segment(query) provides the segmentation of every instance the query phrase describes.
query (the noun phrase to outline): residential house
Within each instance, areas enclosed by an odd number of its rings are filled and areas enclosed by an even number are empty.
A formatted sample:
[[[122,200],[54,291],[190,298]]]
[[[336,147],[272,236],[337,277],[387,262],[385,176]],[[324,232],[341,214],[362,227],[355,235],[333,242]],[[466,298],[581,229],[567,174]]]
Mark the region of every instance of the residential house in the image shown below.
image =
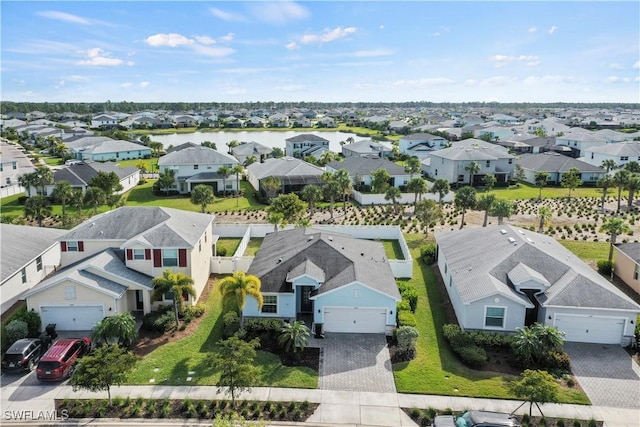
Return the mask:
[[[5,187],[18,185],[18,179],[20,175],[23,175],[19,169],[18,159],[15,158],[2,153],[3,154],[0,158],[0,187],[4,188]]]
[[[620,279],[634,292],[640,297],[640,243],[636,242],[629,242],[615,245],[614,247],[615,251],[614,275]]]
[[[536,322],[556,327],[564,333],[566,341],[627,345],[634,333],[636,317],[640,312],[640,306],[592,268],[551,237],[508,225],[503,225],[436,233],[438,267],[459,324],[463,330],[482,330],[498,332],[512,332]]]
[[[260,278],[263,304],[260,309],[255,298],[248,296],[243,311],[244,317],[277,318],[289,320],[299,318],[312,318],[314,329],[318,332],[364,333],[381,333],[391,334],[396,325],[396,305],[401,299],[394,277],[382,244],[378,242],[353,238],[340,234],[312,229],[299,228],[268,234],[264,239],[258,252],[247,273]]]
[[[406,154],[410,156],[416,156],[420,158],[428,157],[431,152],[437,150],[449,147],[451,143],[445,138],[428,133],[415,133],[400,138],[398,147],[401,154]]]
[[[280,113],[276,113],[276,114],[269,116],[268,120],[270,127],[281,128],[289,127],[289,118],[287,115]]]
[[[211,185],[215,193],[226,191],[236,191],[239,187],[239,183],[234,174],[226,177],[218,173],[220,167],[225,166],[232,168],[240,163],[233,157],[207,147],[193,146],[166,154],[159,159],[158,164],[160,172],[168,169],[174,172],[175,182],[169,189],[182,194],[189,194],[193,187],[200,184]]]
[[[94,129],[106,129],[116,127],[118,126],[118,118],[112,115],[101,114],[91,118],[91,123],[90,127]]]
[[[492,121],[503,125],[511,125],[520,123],[521,120],[512,116],[503,114],[496,114],[490,117],[491,122]]]
[[[329,128],[333,128],[337,127],[337,125],[334,119],[330,117],[326,116],[317,120],[317,125],[318,127]]]
[[[393,149],[390,147],[381,143],[370,140],[360,140],[352,143],[343,145],[341,150],[344,157],[361,156],[369,157],[374,156],[386,158],[391,157],[393,153]]]
[[[496,125],[492,126],[485,125],[474,131],[474,137],[480,139],[484,138],[488,138],[492,141],[498,141],[502,139],[512,138],[511,137],[517,134],[513,127],[507,126],[500,126]]]
[[[274,150],[271,148],[263,145],[253,141],[251,142],[242,142],[237,146],[232,148],[231,151],[232,155],[243,165],[249,157],[255,157],[256,160],[261,162]]]
[[[444,178],[450,183],[480,185],[485,174],[493,174],[496,178],[498,183],[504,183],[509,181],[513,175],[515,157],[507,152],[503,147],[472,138],[457,142],[452,147],[432,152],[428,162],[423,162],[423,171],[431,178],[435,179]],[[472,175],[467,168],[473,162],[477,163],[480,168],[479,172]]]
[[[285,155],[292,157],[303,158],[308,155],[313,155],[317,158],[325,151],[329,151],[329,140],[326,139],[314,134],[300,134],[285,140]]]
[[[584,156],[582,160],[593,165],[600,166],[604,160],[613,160],[617,166],[617,167],[622,168],[628,163],[632,161],[640,164],[640,141],[624,141],[626,142],[612,143],[600,146],[591,147],[584,150]]]
[[[503,139],[499,139],[496,144],[506,148],[513,154],[536,153],[540,153],[553,150],[555,147],[555,137],[540,137],[530,134],[517,134]]]
[[[48,275],[53,272],[60,263],[60,247],[57,239],[64,234],[66,230],[8,224],[1,223],[0,227],[2,256],[0,260],[0,292],[1,298],[0,313],[4,313],[22,298],[23,294],[32,288]]]
[[[56,323],[58,330],[89,330],[102,318],[120,313],[133,312],[148,313],[158,305],[172,303],[173,294],[167,292],[160,300],[152,301],[152,279],[162,275],[165,270],[185,274],[193,279],[196,296],[184,295],[186,304],[195,304],[202,293],[209,279],[212,251],[214,217],[210,215],[160,207],[122,207],[89,219],[58,238],[61,257],[61,269],[25,294],[28,309],[40,314],[43,324]]]
[[[586,156],[586,151],[598,147],[603,147],[607,144],[616,143],[633,139],[633,137],[621,133],[608,130],[595,132],[579,128],[574,128],[560,136],[556,137],[556,144],[570,148],[572,157],[582,157]]]
[[[116,140],[109,138],[94,144],[77,149],[70,149],[76,160],[91,161],[106,161],[151,158],[152,150],[148,147],[140,144],[122,140]]]
[[[252,116],[244,122],[243,126],[246,128],[262,128],[266,126],[266,120],[262,118],[254,116]]]
[[[343,161],[334,161],[327,164],[325,169],[329,172],[336,172],[342,169],[347,171],[354,185],[359,186],[364,185],[371,186],[371,176],[374,171],[380,169],[386,170],[390,176],[389,185],[400,188],[405,186],[411,178],[409,173],[404,170],[404,168],[389,160],[375,156],[369,157],[360,156],[356,157],[346,157]]]
[[[280,193],[287,193],[301,190],[306,184],[322,184],[321,175],[325,171],[321,168],[296,158],[287,157],[281,158],[270,158],[260,163],[254,163],[246,167],[246,171],[247,179],[256,190],[262,191],[261,181],[269,177],[273,177],[278,178],[281,182]]]
[[[595,184],[600,178],[606,174],[606,170],[600,167],[574,158],[551,152],[547,152],[539,154],[524,154],[516,160],[516,164],[520,166],[524,172],[524,181],[535,185],[535,174],[539,172],[547,172],[549,175],[548,182],[556,185],[560,185],[562,181],[563,175],[573,168],[577,168],[580,172],[580,178],[583,183],[588,183]]]
[[[92,179],[100,172],[109,173],[113,172],[118,176],[119,182],[123,188],[118,194],[123,194],[138,184],[140,180],[140,169],[131,166],[123,168],[116,164],[110,162],[106,163],[92,162],[80,162],[63,167],[55,170],[53,174],[53,183],[45,186],[45,195],[50,198],[57,184],[63,181],[68,182],[73,188],[78,189],[85,193]],[[32,187],[29,193],[34,195],[42,192],[40,188]]]

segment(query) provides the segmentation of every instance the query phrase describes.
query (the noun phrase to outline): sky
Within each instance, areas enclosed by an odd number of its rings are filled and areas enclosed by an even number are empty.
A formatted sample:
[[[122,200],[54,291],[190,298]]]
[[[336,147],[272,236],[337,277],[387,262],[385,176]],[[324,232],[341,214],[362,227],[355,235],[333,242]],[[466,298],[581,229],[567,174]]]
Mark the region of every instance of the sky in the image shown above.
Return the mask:
[[[1,1],[0,100],[20,102],[217,102],[297,101],[324,102],[394,102],[417,101],[446,102],[591,102],[640,103],[640,1],[577,2],[473,1],[412,1],[404,2],[370,1],[259,2],[153,1]]]

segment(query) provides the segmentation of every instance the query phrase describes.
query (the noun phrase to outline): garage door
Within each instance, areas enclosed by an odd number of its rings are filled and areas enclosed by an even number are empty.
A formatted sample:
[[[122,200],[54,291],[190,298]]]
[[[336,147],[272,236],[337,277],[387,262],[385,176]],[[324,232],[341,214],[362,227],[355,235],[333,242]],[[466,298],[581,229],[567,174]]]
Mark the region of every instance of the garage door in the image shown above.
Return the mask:
[[[556,317],[555,326],[560,330],[566,332],[565,340],[573,342],[584,342],[608,344],[620,344],[622,339],[624,325],[625,319],[593,316],[586,316],[564,315],[558,314]]]
[[[324,308],[324,331],[329,332],[356,333],[384,333],[386,324],[386,309],[374,308],[342,308],[344,307],[330,308]]]
[[[42,325],[45,326],[52,323],[56,324],[56,330],[63,331],[82,331],[91,330],[96,323],[104,318],[104,308],[101,306],[42,306],[41,311]]]

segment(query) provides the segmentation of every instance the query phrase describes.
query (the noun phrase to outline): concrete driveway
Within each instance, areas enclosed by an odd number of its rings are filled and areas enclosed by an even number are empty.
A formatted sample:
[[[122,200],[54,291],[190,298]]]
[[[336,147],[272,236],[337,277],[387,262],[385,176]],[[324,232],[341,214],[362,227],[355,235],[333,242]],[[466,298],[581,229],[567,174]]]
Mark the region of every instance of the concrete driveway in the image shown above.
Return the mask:
[[[378,334],[351,334],[327,333],[325,339],[319,340],[314,339],[312,345],[323,348],[319,377],[319,388],[327,390],[395,393],[396,391],[389,353],[385,336]]]
[[[565,343],[564,348],[571,358],[571,368],[577,380],[591,401],[592,405],[626,408],[640,408],[640,369],[622,347],[615,345],[610,345],[579,343]]]

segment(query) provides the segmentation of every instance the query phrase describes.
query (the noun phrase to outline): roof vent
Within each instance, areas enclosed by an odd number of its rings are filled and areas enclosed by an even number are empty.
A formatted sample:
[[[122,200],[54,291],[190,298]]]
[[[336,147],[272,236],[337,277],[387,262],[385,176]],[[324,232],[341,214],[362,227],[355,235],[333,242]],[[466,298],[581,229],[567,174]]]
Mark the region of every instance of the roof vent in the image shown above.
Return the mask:
[[[509,237],[508,240],[510,243],[514,244],[516,243],[516,239],[512,237]]]
[[[328,240],[332,242],[333,241],[333,237],[331,235],[330,237],[329,235]]]
[[[533,244],[535,242],[530,238],[528,236],[526,240],[528,241],[528,242]]]
[[[278,264],[282,262],[283,261],[282,258],[278,258],[277,263]]]
[[[525,235],[524,231],[522,230],[518,230],[519,233],[523,235]]]
[[[500,233],[503,235],[507,234],[507,230],[506,229],[502,229],[501,228]]]
[[[308,236],[308,241],[314,240],[313,239],[313,235],[309,235],[311,236]]]
[[[361,256],[364,256],[365,255],[364,252],[361,252]]]

